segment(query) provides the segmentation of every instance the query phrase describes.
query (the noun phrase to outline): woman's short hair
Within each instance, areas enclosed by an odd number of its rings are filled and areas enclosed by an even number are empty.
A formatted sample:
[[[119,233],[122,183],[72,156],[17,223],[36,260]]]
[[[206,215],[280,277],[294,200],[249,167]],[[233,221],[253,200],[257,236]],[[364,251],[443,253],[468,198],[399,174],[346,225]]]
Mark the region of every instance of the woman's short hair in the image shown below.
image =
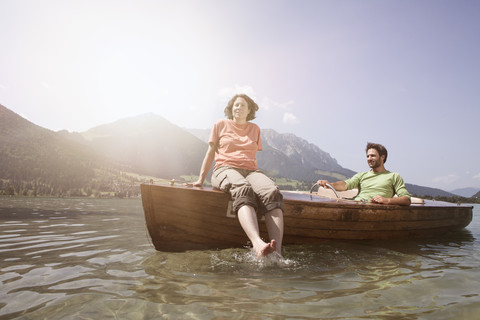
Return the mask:
[[[380,157],[383,155],[385,156],[384,161],[384,163],[386,163],[388,154],[387,150],[383,145],[375,143],[368,142],[366,147],[366,151],[367,153],[369,149],[374,149],[378,152]]]
[[[254,102],[255,101],[245,94],[236,94],[231,98],[226,107],[224,111],[225,115],[228,119],[233,119],[233,115],[232,110],[235,100],[240,97],[241,98],[245,99],[249,107],[250,112],[249,113],[246,120],[249,121],[255,119],[255,114],[257,110],[258,112],[259,106]]]

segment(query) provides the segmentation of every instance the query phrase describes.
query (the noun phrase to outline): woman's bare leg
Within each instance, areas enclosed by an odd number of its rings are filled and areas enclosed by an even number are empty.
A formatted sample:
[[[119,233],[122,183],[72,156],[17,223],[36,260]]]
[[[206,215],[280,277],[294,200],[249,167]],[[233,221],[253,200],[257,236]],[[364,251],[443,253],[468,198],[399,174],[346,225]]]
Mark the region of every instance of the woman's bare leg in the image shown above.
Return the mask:
[[[253,207],[246,205],[241,207],[238,211],[237,215],[240,223],[247,236],[250,240],[252,242],[253,248],[258,257],[267,255],[275,251],[277,241],[273,240],[269,243],[264,242],[260,237],[258,222],[256,213]],[[282,225],[282,232],[283,230],[283,223]]]
[[[284,228],[283,213],[281,209],[277,208],[266,213],[265,216],[265,220],[268,233],[271,240],[276,242],[275,250],[281,255],[282,251],[282,244]]]

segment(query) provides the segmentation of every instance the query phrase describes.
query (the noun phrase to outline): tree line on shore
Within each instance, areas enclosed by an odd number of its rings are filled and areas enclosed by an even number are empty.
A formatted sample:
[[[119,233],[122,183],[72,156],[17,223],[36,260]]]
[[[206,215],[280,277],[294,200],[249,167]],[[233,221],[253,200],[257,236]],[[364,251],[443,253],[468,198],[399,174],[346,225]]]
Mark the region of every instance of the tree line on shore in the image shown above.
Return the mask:
[[[14,177],[10,179],[0,179],[0,195],[17,196],[26,196],[73,197],[94,197],[98,198],[107,197],[116,197],[120,198],[131,197],[140,197],[140,190],[139,186],[142,181],[135,177],[112,169],[108,170],[106,168],[101,175],[95,175],[88,177],[77,175],[72,175],[63,178],[58,176],[46,177],[38,177],[31,179],[22,179],[18,177]]]
[[[438,196],[434,197],[430,196],[424,196],[423,198],[428,200],[443,201],[454,203],[471,203],[473,204],[480,203],[480,197],[476,195],[475,195],[471,197],[453,196],[448,197],[446,196]]]
[[[140,184],[145,181],[134,175],[123,172],[116,169],[105,169],[93,176],[72,175],[63,178],[57,176],[48,178],[20,179],[16,177],[9,179],[0,179],[0,196],[26,196],[35,197],[39,196],[54,197],[84,197],[107,198],[117,197],[118,198],[138,198],[141,196],[140,189]],[[279,187],[283,190],[309,191],[314,183],[287,179],[274,179]],[[422,198],[430,200],[451,202],[452,203],[480,203],[480,198],[478,194],[471,197],[453,196],[423,196]]]

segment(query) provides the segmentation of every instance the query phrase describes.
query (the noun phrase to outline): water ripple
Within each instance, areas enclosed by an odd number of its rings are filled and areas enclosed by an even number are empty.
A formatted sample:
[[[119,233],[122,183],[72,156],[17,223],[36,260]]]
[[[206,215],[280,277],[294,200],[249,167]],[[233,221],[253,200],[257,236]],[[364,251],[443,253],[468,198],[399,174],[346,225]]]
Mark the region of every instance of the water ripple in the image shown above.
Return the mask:
[[[336,319],[444,319],[467,318],[480,312],[478,288],[480,284],[480,227],[475,227],[445,239],[413,240],[385,242],[363,241],[349,242],[329,241],[313,246],[286,246],[283,258],[258,259],[247,248],[169,253],[155,252],[151,245],[145,228],[141,202],[137,200],[125,200],[17,198],[3,202],[0,211],[0,319],[120,319],[189,318],[212,319],[309,319],[313,318]]]

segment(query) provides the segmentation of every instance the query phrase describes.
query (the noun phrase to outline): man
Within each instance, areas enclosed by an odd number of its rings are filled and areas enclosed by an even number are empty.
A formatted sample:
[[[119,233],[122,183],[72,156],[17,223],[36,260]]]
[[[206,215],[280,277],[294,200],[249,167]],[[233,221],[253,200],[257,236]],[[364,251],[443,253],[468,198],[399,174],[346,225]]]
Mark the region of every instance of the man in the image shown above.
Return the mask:
[[[395,205],[411,205],[411,196],[406,188],[403,180],[399,174],[390,172],[385,169],[384,164],[386,162],[388,153],[385,147],[381,144],[367,143],[366,152],[367,162],[371,170],[367,172],[358,173],[351,178],[344,181],[339,181],[330,183],[326,180],[318,180],[317,185],[324,187],[329,183],[336,191],[344,191],[358,188],[359,192],[354,199],[359,200],[369,201],[373,203]]]

